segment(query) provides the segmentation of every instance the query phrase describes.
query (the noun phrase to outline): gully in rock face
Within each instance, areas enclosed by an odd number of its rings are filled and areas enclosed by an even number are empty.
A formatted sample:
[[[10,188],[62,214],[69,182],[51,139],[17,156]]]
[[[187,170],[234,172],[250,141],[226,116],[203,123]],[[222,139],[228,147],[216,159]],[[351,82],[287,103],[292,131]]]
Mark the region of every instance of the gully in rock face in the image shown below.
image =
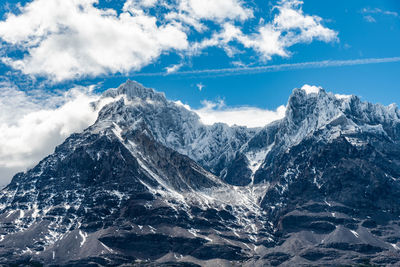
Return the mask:
[[[15,175],[11,183],[0,193],[0,263],[22,265],[37,264],[86,266],[95,264],[109,266],[128,264],[150,264],[170,266],[226,265],[233,264],[244,266],[330,266],[363,264],[380,265],[400,264],[399,242],[400,232],[400,111],[396,108],[362,102],[357,96],[338,97],[321,89],[317,91],[295,89],[289,99],[285,117],[262,128],[230,127],[225,124],[203,125],[196,114],[169,100],[162,94],[132,81],[128,81],[117,88],[106,91],[103,96],[113,100],[100,111],[97,121],[83,132],[71,135],[50,155],[29,171]]]

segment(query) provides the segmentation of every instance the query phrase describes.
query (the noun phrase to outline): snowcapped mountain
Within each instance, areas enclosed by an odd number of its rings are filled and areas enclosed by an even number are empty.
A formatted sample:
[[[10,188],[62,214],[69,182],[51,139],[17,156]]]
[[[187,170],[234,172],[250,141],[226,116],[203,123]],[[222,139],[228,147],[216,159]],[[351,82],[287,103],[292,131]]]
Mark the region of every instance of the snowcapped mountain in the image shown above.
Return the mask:
[[[207,126],[201,123],[197,114],[172,101],[168,101],[162,93],[156,92],[153,89],[145,88],[141,85],[133,81],[127,81],[127,83],[115,89],[110,89],[103,94],[103,97],[111,97],[119,100],[103,109],[99,115],[98,122],[103,121],[113,121],[123,129],[129,130],[142,122],[148,129],[151,136],[160,143],[175,150],[180,153],[188,156],[213,173],[219,175],[235,155],[236,151],[256,133],[257,129],[251,129],[236,126],[232,127],[222,123],[218,123],[211,126]]]
[[[322,90],[311,92],[296,88],[289,99],[285,117],[262,128],[230,127],[225,124],[203,125],[196,114],[182,106],[166,99],[163,94],[132,81],[128,81],[118,88],[106,90],[102,97],[113,100],[101,110],[96,122],[81,133],[73,134],[50,155],[29,171],[15,175],[11,183],[0,193],[0,263],[27,265],[31,264],[89,266],[113,266],[122,264],[180,266],[229,266],[233,264],[245,266],[328,266],[364,264],[397,265],[400,261],[400,112],[394,104],[388,107],[362,102],[357,96],[337,96]]]
[[[384,138],[388,141],[398,143],[400,136],[400,111],[394,104],[387,107],[363,102],[356,96],[336,96],[321,89],[317,92],[308,93],[301,89],[295,89],[289,99],[285,116],[282,120],[271,123],[252,137],[241,149],[233,163],[233,175],[244,176],[235,171],[240,164],[248,177],[247,182],[253,181],[257,183],[264,181],[267,177],[262,171],[272,166],[272,161],[276,158],[276,154],[283,153],[307,139],[312,138],[317,142],[329,143],[342,136],[353,145],[357,146],[370,141],[370,139],[362,141],[367,136],[372,136]],[[243,182],[243,178],[238,178],[239,182]],[[231,180],[237,178],[232,176]]]

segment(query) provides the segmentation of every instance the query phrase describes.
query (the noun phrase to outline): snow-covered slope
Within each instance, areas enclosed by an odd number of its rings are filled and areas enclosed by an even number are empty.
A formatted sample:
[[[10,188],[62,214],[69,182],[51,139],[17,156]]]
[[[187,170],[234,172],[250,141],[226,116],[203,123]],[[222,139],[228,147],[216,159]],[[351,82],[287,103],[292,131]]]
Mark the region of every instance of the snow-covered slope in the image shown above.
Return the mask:
[[[106,91],[103,97],[110,97],[115,100],[103,107],[96,122],[82,133],[73,134],[50,155],[28,172],[17,174],[12,181],[0,194],[0,263],[26,265],[35,264],[81,266],[114,266],[124,264],[202,266],[332,266],[358,264],[400,264],[400,112],[394,104],[388,107],[363,102],[355,96],[336,96],[321,89],[312,91],[295,89],[289,99],[285,118],[267,125],[261,129],[250,129],[243,127],[229,127],[225,124],[203,125],[196,114],[169,100],[163,94],[129,81],[119,87]]]
[[[9,185],[1,192],[0,199],[1,210],[0,217],[0,261],[15,260],[43,261],[52,264],[61,264],[65,263],[86,265],[86,258],[106,255],[111,265],[129,262],[137,258],[156,259],[158,254],[153,254],[157,247],[140,252],[135,247],[128,252],[125,247],[119,247],[121,240],[134,238],[149,239],[147,246],[151,245],[153,238],[165,245],[167,250],[180,257],[197,255],[199,259],[244,259],[253,248],[236,238],[272,242],[271,225],[267,223],[259,204],[266,190],[266,186],[260,186],[256,189],[238,188],[225,183],[184,154],[191,152],[207,157],[200,162],[209,162],[212,150],[223,154],[225,149],[233,145],[237,137],[232,134],[242,130],[248,135],[246,128],[230,128],[225,125],[204,126],[199,121],[197,115],[169,101],[161,94],[129,81],[121,87],[104,92],[105,97],[114,97],[115,101],[102,109],[96,122],[82,133],[72,135],[49,156],[28,172],[17,174]],[[194,246],[198,249],[188,254],[179,247],[168,248],[172,244],[186,245]],[[183,149],[191,144],[199,150]],[[220,135],[229,135],[224,140]],[[214,251],[218,251],[221,255],[216,256]]]
[[[234,157],[237,150],[252,136],[259,130],[236,126],[232,127],[222,123],[218,123],[210,126],[202,124],[197,114],[172,101],[168,101],[162,93],[156,92],[150,88],[146,88],[136,82],[128,80],[126,83],[115,89],[109,89],[103,95],[103,97],[112,97],[119,100],[106,106],[100,113],[97,121],[113,121],[120,127],[125,130],[133,128],[138,124],[142,123],[146,125],[151,135],[159,142],[183,154],[188,156],[200,164],[205,168],[218,176],[223,170],[228,162]]]
[[[316,92],[307,92],[302,89],[295,89],[289,99],[285,116],[282,120],[271,123],[254,135],[247,143],[243,145],[232,164],[228,169],[228,177],[222,177],[230,181],[238,181],[242,185],[254,182],[258,183],[266,180],[266,175],[262,170],[269,167],[276,156],[287,151],[307,138],[313,137],[318,142],[329,142],[341,136],[345,136],[348,141],[354,145],[366,144],[366,140],[361,139],[367,135],[380,136],[394,142],[400,142],[400,112],[396,105],[385,106],[363,102],[356,96],[341,96],[326,92],[322,89]],[[237,172],[237,166],[241,166],[242,172]],[[260,175],[256,174],[260,169]]]

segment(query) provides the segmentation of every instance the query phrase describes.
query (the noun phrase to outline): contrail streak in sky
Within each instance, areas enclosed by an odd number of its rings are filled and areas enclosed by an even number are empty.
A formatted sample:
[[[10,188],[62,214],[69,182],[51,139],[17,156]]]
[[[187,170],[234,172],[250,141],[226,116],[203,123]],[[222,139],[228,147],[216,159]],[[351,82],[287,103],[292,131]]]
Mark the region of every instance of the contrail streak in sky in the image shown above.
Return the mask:
[[[400,57],[389,57],[387,58],[370,58],[362,59],[340,60],[329,60],[308,62],[283,64],[262,66],[252,67],[237,67],[233,68],[211,69],[197,70],[179,71],[168,73],[164,72],[146,73],[138,73],[132,75],[138,77],[141,76],[167,76],[190,75],[208,75],[217,76],[238,75],[258,73],[269,72],[273,72],[302,69],[321,68],[336,67],[347,66],[362,65],[384,63],[396,62],[400,62]]]

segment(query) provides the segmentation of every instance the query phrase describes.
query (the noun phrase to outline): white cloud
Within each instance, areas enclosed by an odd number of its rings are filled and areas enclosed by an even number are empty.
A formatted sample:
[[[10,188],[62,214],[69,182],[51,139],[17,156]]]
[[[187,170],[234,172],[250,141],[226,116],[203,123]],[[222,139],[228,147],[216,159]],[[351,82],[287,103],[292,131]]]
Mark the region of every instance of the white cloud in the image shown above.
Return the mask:
[[[90,103],[99,100],[100,95],[93,93],[93,87],[77,87],[63,93],[45,93],[41,91],[26,93],[8,84],[2,83],[0,87],[0,186],[7,184],[16,172],[24,171],[38,163],[43,158],[53,152],[55,147],[61,143],[74,132],[80,132],[95,122],[99,110],[113,99],[103,99],[95,110]],[[251,127],[260,127],[283,117],[285,112],[285,107],[281,106],[274,111],[252,107],[227,107],[223,101],[217,102],[203,101],[203,108],[193,109],[177,100],[176,103],[197,113],[203,123],[208,124],[223,122],[229,125],[241,125]]]
[[[399,14],[396,12],[395,11],[383,10],[379,8],[363,8],[361,12],[365,14],[381,14],[395,17],[399,17]]]
[[[352,66],[374,64],[378,64],[394,62],[400,62],[400,57],[389,57],[387,58],[364,58],[360,59],[338,60],[333,60],[315,61],[295,63],[285,64],[270,65],[258,66],[246,66],[245,67],[243,63],[239,63],[239,67],[216,69],[191,70],[187,71],[178,71],[170,73],[170,75],[196,75],[194,76],[204,75],[223,76],[249,74],[255,73],[274,72],[301,69],[324,68],[335,67]],[[137,77],[142,76],[163,76],[166,74],[162,72],[157,72],[153,73],[144,73],[136,74]]]
[[[196,31],[201,33],[207,30],[208,28],[201,22],[199,18],[191,16],[190,14],[181,12],[182,11],[171,11],[165,15],[165,19],[169,21],[178,21],[180,22],[187,28],[193,27]]]
[[[155,6],[158,1],[159,0],[127,0],[124,5],[123,9],[125,10],[129,10],[131,11],[136,9],[137,10],[145,8],[149,8]]]
[[[203,91],[202,90],[205,86],[201,83],[200,83],[196,84],[196,85],[199,90],[199,91]]]
[[[341,94],[335,94],[335,97],[338,99],[346,99],[351,98],[351,95]]]
[[[62,94],[50,94],[28,95],[24,92],[16,88],[6,84],[1,84],[0,93],[0,185],[8,182],[17,171],[24,171],[26,168],[31,167],[44,157],[52,152],[55,146],[59,144],[72,133],[81,131],[96,121],[98,109],[107,103],[108,99],[103,100],[96,111],[90,104],[91,102],[97,100],[99,96],[92,93],[92,87],[80,87],[74,88]]]
[[[371,17],[373,16],[368,15],[366,16],[364,16],[364,18],[367,22],[371,22],[372,23],[376,22],[375,18]]]
[[[203,107],[199,109],[191,109],[198,114],[202,122],[206,124],[210,125],[217,122],[222,122],[227,124],[231,126],[236,125],[251,127],[261,127],[266,125],[276,120],[283,118],[285,114],[286,109],[284,105],[279,106],[276,110],[271,110],[254,107],[227,107],[223,101],[217,102],[203,101]]]
[[[205,48],[214,46],[218,46],[222,48],[226,51],[229,56],[233,50],[229,43],[235,40],[237,40],[243,37],[243,34],[238,26],[236,26],[230,22],[227,22],[222,25],[222,27],[220,31],[213,34],[211,38],[204,39],[200,42],[196,42],[190,46],[190,50],[192,54],[198,54]]]
[[[173,73],[179,70],[183,65],[183,63],[178,63],[180,64],[175,64],[165,68],[165,69],[167,73],[168,74]]]
[[[234,41],[238,42],[247,48],[253,49],[259,53],[264,60],[270,60],[272,56],[289,57],[290,53],[287,48],[298,43],[307,43],[311,42],[315,39],[320,41],[329,42],[337,40],[338,33],[322,25],[322,17],[306,15],[301,8],[303,3],[302,1],[294,0],[283,0],[274,8],[278,12],[272,21],[268,22],[262,20],[255,32],[249,34],[245,34],[240,27],[235,25],[231,22],[226,22],[220,31],[213,34],[211,38],[202,40],[201,42],[191,46],[192,50],[196,52],[200,51],[206,47],[217,46],[224,48],[228,55],[236,50],[231,47]]]
[[[25,92],[19,91],[11,85],[6,83],[1,83],[0,88],[1,88],[0,93],[0,122],[7,122],[11,123],[12,121],[20,119],[22,115],[30,111],[34,110],[38,108],[38,106],[32,98],[31,101]]]
[[[190,106],[186,104],[185,105],[182,101],[178,100],[176,101],[174,101],[174,103],[185,108],[189,110],[192,110]]]
[[[361,13],[365,15],[363,17],[367,22],[374,23],[376,22],[376,18],[373,16],[371,15],[383,15],[390,16],[396,18],[400,17],[398,16],[400,15],[396,12],[395,11],[383,10],[379,8],[363,8],[361,11]]]
[[[271,56],[276,55],[286,57],[290,54],[287,50],[288,47],[298,43],[308,43],[313,41],[314,39],[326,42],[336,41],[337,37],[337,32],[323,26],[322,23],[322,18],[316,16],[312,16],[304,14],[302,7],[303,2],[296,0],[284,0],[279,5],[274,8],[278,10],[278,14],[274,17],[273,21],[261,26],[253,36],[245,36],[239,39],[246,47],[251,47],[260,52],[261,55],[267,60],[271,59]]]
[[[95,76],[106,73],[127,72],[131,70],[138,70],[159,57],[164,51],[175,50],[185,50],[188,46],[187,36],[179,22],[174,22],[158,25],[157,18],[140,12],[133,14],[127,9],[118,15],[116,11],[111,9],[100,9],[94,6],[99,0],[36,0],[21,8],[21,14],[15,15],[9,14],[5,21],[0,22],[0,37],[9,44],[22,48],[28,52],[23,59],[3,58],[3,62],[26,74],[48,76],[55,81],[75,78],[86,75]],[[147,5],[154,4],[153,1],[140,1]]]
[[[313,16],[304,14],[302,7],[303,1],[295,0],[287,0],[282,2],[282,5],[275,7],[279,10],[279,14],[274,19],[273,24],[274,28],[286,34],[280,38],[288,46],[298,43],[305,42],[310,42],[314,39],[320,40],[326,42],[334,41],[337,37],[337,33],[334,31],[325,27],[321,23],[323,18],[313,15]]]
[[[236,21],[245,21],[253,17],[253,13],[252,9],[244,7],[244,3],[239,0],[217,0],[219,1],[211,0],[176,0],[176,6],[171,8],[169,12],[165,14],[165,18],[170,21],[179,21],[185,26],[194,28],[198,33],[203,33],[210,29],[203,23],[206,21],[212,21],[217,27],[227,21],[233,22]]]
[[[187,13],[193,17],[200,19],[213,20],[221,22],[227,19],[237,19],[243,21],[253,16],[252,10],[248,8],[244,8],[242,2],[237,0],[180,0],[179,6],[179,10]]]
[[[288,54],[285,48],[285,44],[281,38],[282,31],[275,29],[272,25],[268,24],[263,26],[258,29],[258,33],[256,33],[250,36],[242,35],[238,39],[244,46],[248,48],[252,48],[259,52],[265,60],[270,60],[273,55],[278,55],[282,57],[287,57]]]
[[[199,54],[204,49],[211,46],[223,48],[230,57],[234,57],[243,48],[257,51],[263,60],[270,60],[273,55],[284,57],[290,56],[289,47],[297,43],[306,43],[316,40],[327,42],[337,40],[337,32],[322,26],[322,18],[304,14],[302,10],[302,1],[294,0],[282,0],[272,9],[276,13],[271,21],[267,21],[263,18],[255,18],[251,23],[257,20],[256,26],[250,28],[250,32],[244,32],[244,23],[254,18],[253,10],[241,0],[174,0],[169,2],[154,0],[126,0],[120,13],[113,9],[102,9],[97,6],[99,0],[33,0],[20,8],[17,14],[8,13],[4,21],[0,21],[0,38],[8,44],[2,48],[2,54],[7,55],[7,47],[12,50],[19,49],[25,55],[21,58],[9,56],[3,56],[1,60],[13,68],[33,76],[44,76],[55,82],[66,80],[111,73],[126,73],[133,70],[138,70],[155,61],[164,53],[175,52],[182,56]],[[181,64],[174,64],[170,67],[165,68],[167,72],[175,72]]]

